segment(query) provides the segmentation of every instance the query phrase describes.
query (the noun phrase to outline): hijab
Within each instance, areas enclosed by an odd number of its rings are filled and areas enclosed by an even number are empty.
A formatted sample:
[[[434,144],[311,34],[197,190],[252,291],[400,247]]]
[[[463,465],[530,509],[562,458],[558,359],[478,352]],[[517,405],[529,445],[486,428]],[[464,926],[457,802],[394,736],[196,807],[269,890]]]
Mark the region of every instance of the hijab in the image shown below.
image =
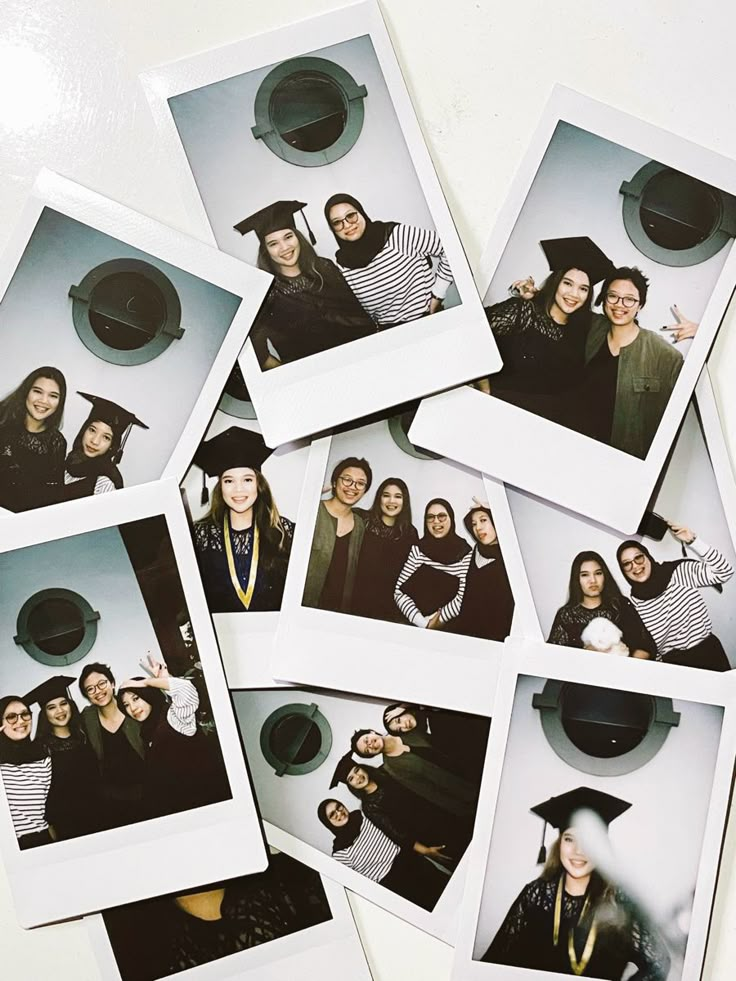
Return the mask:
[[[349,847],[354,843],[360,832],[363,820],[363,815],[361,811],[357,810],[349,812],[349,818],[347,824],[340,828],[334,827],[327,818],[326,810],[327,804],[336,799],[327,799],[320,803],[317,810],[319,820],[334,836],[333,853]]]
[[[112,430],[112,439],[110,447],[106,453],[93,457],[87,457],[82,448],[82,439],[85,432],[92,423],[101,421],[99,412],[93,409],[79,431],[65,462],[65,469],[72,476],[76,478],[91,478],[96,479],[101,476],[107,476],[118,490],[123,487],[123,481],[121,475],[114,461],[120,451],[122,436],[129,425],[127,421],[124,426],[116,427],[107,422]]]
[[[0,763],[18,765],[38,761],[48,756],[47,751],[39,744],[34,743],[30,734],[22,740],[12,740],[4,732],[0,732]],[[0,699],[0,721],[8,706],[13,702],[17,702],[29,708],[20,696],[11,695]]]
[[[324,207],[324,214],[330,228],[339,246],[335,256],[337,262],[344,268],[353,269],[364,268],[370,264],[376,256],[384,247],[397,223],[393,222],[373,221],[369,218],[360,202],[349,194],[336,194],[329,198]],[[365,218],[366,226],[363,234],[357,241],[351,242],[340,239],[330,222],[329,215],[331,208],[339,203],[349,204]]]
[[[476,540],[472,528],[472,517],[475,512],[480,511],[486,514],[495,530],[495,523],[490,509],[484,506],[478,506],[471,508],[465,516],[463,520],[464,525],[469,534],[475,541],[475,547],[480,555],[486,559],[502,560],[502,555],[497,536],[495,543],[488,544],[484,544]]]
[[[436,498],[429,501],[425,507],[424,518],[425,532],[419,542],[419,548],[431,561],[445,565],[450,565],[460,560],[472,550],[466,540],[457,535],[455,528],[455,516],[454,511],[446,499]],[[426,515],[429,507],[435,504],[439,504],[445,508],[450,519],[450,530],[443,538],[435,538],[426,529]]]
[[[626,580],[630,586],[632,596],[641,600],[649,600],[657,598],[667,589],[674,571],[683,562],[693,560],[685,559],[672,560],[660,563],[655,560],[647,548],[642,543],[632,540],[626,540],[618,548],[616,554],[619,566]],[[644,582],[633,582],[627,578],[621,564],[621,554],[628,548],[635,548],[646,556],[651,564],[651,572],[649,578]]]

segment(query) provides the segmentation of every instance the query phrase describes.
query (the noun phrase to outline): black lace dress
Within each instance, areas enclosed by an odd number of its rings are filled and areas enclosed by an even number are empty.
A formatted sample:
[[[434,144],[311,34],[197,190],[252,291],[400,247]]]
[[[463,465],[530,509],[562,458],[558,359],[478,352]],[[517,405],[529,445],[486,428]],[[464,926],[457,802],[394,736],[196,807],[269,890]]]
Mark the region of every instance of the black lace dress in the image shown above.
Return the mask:
[[[558,881],[539,878],[526,885],[512,906],[493,941],[481,961],[535,970],[551,971],[574,976],[571,953],[579,963],[583,960],[593,920],[591,914],[584,912],[585,896],[570,896],[563,890],[558,944],[554,944],[554,913]],[[654,928],[645,924],[626,895],[617,890],[614,904],[606,908],[605,925],[598,925],[595,943],[581,975],[606,981],[620,981],[628,964],[636,965],[637,970],[626,981],[666,981],[670,967],[670,957],[662,939]],[[570,937],[574,948],[570,952]]]
[[[254,588],[250,604],[246,609],[239,597],[231,578],[226,551],[223,526],[208,519],[195,523],[193,530],[194,545],[209,609],[211,613],[276,611],[280,609],[295,525],[288,518],[280,518],[285,535],[284,548],[281,556],[269,562],[264,552],[262,540],[259,546],[259,559]],[[253,528],[242,530],[230,530],[233,561],[242,592],[247,590],[251,568],[253,549]]]
[[[96,757],[86,738],[72,735],[66,738],[61,738],[51,733],[41,743],[53,760],[52,781],[46,805],[46,817],[55,830],[58,839],[65,840],[102,830],[102,811],[99,770]]]
[[[55,502],[64,481],[64,464],[66,456],[66,440],[60,432],[54,429],[36,433],[28,432],[23,425],[7,424],[0,428],[0,507],[16,512],[28,510]]]
[[[394,591],[398,577],[408,556],[411,546],[418,542],[418,534],[413,525],[406,529],[388,526],[368,513],[355,508],[354,513],[360,514],[365,520],[365,532],[359,556],[353,593],[352,614],[369,617],[390,622],[399,622],[403,620],[397,608],[394,598]]]
[[[609,620],[621,629],[624,642],[631,653],[635,650],[645,650],[654,656],[656,648],[637,612],[628,599],[622,597],[613,605],[602,605],[597,608],[591,609],[578,605],[566,605],[560,608],[555,616],[547,643],[583,649],[583,644],[581,634],[592,620],[601,617]]]

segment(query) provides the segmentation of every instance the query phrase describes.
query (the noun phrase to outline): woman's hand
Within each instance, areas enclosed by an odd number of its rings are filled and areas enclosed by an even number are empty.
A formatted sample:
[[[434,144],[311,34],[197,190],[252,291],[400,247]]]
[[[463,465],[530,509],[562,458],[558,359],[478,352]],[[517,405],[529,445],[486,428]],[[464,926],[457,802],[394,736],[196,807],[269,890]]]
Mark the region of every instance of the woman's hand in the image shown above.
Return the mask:
[[[490,510],[490,504],[488,500],[482,499],[476,496],[472,496],[472,500],[473,504],[477,507],[481,507],[486,508]]]
[[[446,862],[454,861],[448,855],[444,854],[445,845],[437,846],[427,846],[419,842],[415,842],[412,849],[418,854],[427,857]]]
[[[167,666],[163,661],[158,661],[149,653],[145,660],[140,662],[142,668],[150,672],[154,679],[168,679],[170,676]]]
[[[147,687],[147,679],[137,678],[126,679],[119,687],[120,689],[133,688],[140,688]]]
[[[666,325],[661,328],[662,331],[670,332],[674,344],[684,340],[693,338],[696,334],[699,327],[699,323],[692,322],[682,314],[677,306],[673,305],[671,309],[677,320],[676,324]]]
[[[265,359],[263,365],[263,370],[269,370],[279,366],[283,363],[282,362],[269,353]]]
[[[431,616],[427,625],[427,629],[437,629],[441,626],[440,621],[440,612],[439,610]]]
[[[526,300],[530,300],[534,298],[538,291],[533,279],[530,275],[526,279],[514,281],[509,290],[514,294]]]
[[[433,295],[430,300],[428,313],[431,315],[442,310],[443,306],[443,301]]]
[[[686,545],[692,544],[695,540],[697,536],[692,530],[685,526],[677,524],[672,522],[668,522],[669,527],[671,532],[676,539]]]

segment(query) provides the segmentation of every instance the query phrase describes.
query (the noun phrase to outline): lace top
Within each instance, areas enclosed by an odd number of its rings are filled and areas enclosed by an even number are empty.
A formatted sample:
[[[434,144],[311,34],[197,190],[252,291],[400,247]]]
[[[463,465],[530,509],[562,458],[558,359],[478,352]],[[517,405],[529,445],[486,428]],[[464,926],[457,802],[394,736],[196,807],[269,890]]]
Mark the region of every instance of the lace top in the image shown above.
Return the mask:
[[[49,430],[37,433],[28,432],[23,425],[7,425],[0,427],[0,505],[16,512],[30,509],[51,503],[58,498],[57,488],[63,484],[64,464],[66,453],[66,442],[59,430]]]
[[[622,630],[623,640],[630,652],[637,650],[645,650],[652,654],[656,651],[655,645],[649,636],[637,612],[625,597],[621,597],[616,606],[602,605],[597,608],[591,609],[578,605],[565,605],[558,610],[549,633],[548,643],[552,644],[579,648],[583,647],[581,636],[588,624],[594,619],[600,617],[610,620]]]

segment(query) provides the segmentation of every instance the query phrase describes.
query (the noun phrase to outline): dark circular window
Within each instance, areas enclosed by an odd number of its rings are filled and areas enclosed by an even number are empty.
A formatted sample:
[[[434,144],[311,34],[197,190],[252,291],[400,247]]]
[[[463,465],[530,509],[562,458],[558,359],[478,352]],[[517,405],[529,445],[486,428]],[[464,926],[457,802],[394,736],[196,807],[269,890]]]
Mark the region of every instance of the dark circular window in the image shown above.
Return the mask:
[[[364,114],[363,100],[367,94],[365,87],[357,84],[350,74],[337,64],[322,58],[305,57],[292,59],[275,67],[262,82],[256,95],[254,110],[256,124],[252,128],[253,137],[262,140],[271,151],[288,162],[301,166],[319,166],[334,162],[346,154],[356,142],[362,129]]]
[[[320,766],[328,756],[332,745],[332,734],[328,723],[315,704],[295,704],[284,705],[271,714],[263,724],[260,737],[261,751],[278,776],[307,774]]]
[[[99,615],[82,596],[70,590],[59,588],[40,591],[29,598],[20,610],[17,620],[17,634],[14,640],[39,662],[49,665],[69,665],[85,656],[95,643]]]
[[[671,266],[687,266],[700,263],[716,254],[736,234],[736,199],[694,178],[651,160],[639,170],[630,181],[623,181],[619,192],[623,195],[623,220],[629,238],[640,252],[660,263]]]
[[[585,773],[606,776],[621,775],[638,769],[654,757],[664,743],[671,729],[679,724],[680,713],[674,711],[671,699],[615,689],[548,680],[542,692],[533,696],[532,706],[539,711],[544,734],[555,753],[567,763]]]
[[[423,460],[435,460],[444,458],[440,455],[416,446],[409,441],[408,432],[416,414],[418,402],[404,412],[392,417],[388,421],[389,432],[397,446],[408,455]]]
[[[73,300],[73,321],[79,337],[87,347],[104,360],[115,364],[132,365],[147,362],[161,354],[173,340],[183,337],[184,330],[180,327],[181,309],[179,298],[172,283],[161,271],[149,263],[132,259],[118,259],[103,263],[89,272],[79,284],[71,287],[69,293]]]
[[[252,419],[256,418],[251,399],[239,364],[236,362],[228,378],[219,403],[218,408],[227,414],[237,418]]]

